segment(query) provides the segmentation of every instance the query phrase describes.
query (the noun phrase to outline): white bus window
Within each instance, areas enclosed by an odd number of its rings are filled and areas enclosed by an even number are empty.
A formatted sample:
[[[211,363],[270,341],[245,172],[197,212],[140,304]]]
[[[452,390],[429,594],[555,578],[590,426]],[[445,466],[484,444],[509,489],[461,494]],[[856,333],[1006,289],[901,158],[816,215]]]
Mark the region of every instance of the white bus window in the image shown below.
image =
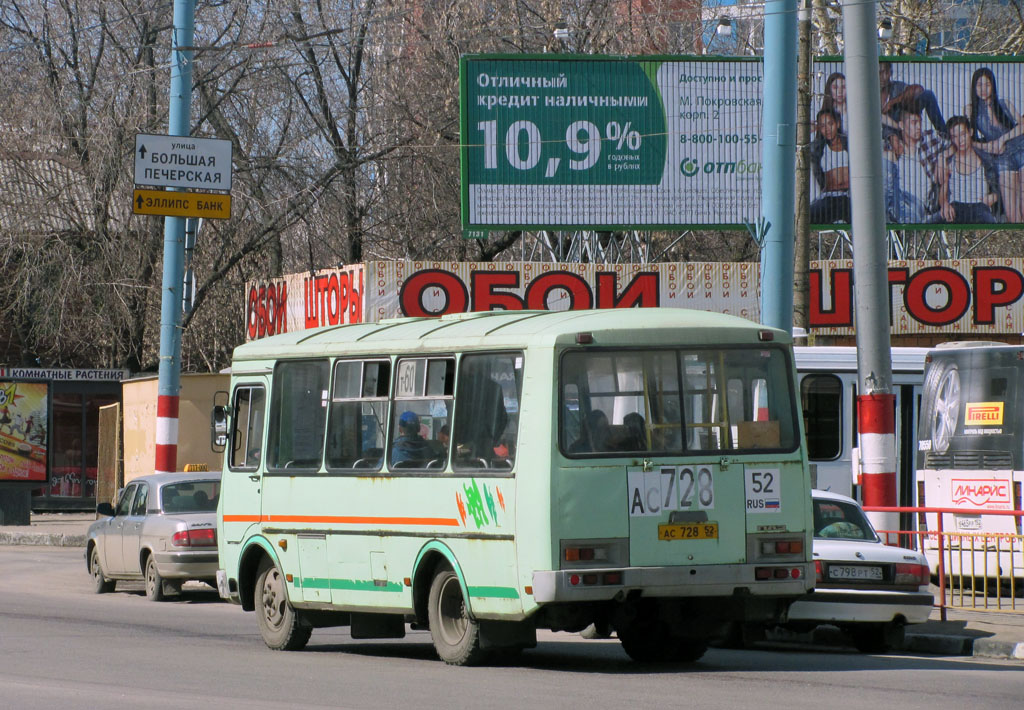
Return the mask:
[[[804,420],[809,460],[834,460],[842,454],[842,381],[834,375],[811,374],[804,377],[800,386],[801,403]]]
[[[335,368],[327,431],[326,465],[329,470],[350,469],[378,469],[382,464],[388,416],[388,393],[390,362],[385,360],[373,361],[337,361]]]
[[[261,458],[263,425],[265,412],[265,389],[261,386],[241,386],[235,389],[234,403],[232,408],[233,428],[230,461],[230,468],[236,470],[255,470],[258,466]]]
[[[392,411],[392,437],[389,449],[388,466],[393,469],[411,469],[444,470],[448,453],[446,444],[453,395],[455,363],[452,357],[436,358],[404,358],[397,361],[394,403]]]
[[[522,386],[522,353],[489,353],[478,355],[467,355],[461,359],[455,411],[454,428],[455,455],[452,464],[457,469],[510,469],[514,465],[518,441],[519,406]]]
[[[318,361],[290,361],[279,363],[275,369],[268,443],[268,469],[315,470],[319,468],[323,452],[327,404],[329,365],[326,360]]]

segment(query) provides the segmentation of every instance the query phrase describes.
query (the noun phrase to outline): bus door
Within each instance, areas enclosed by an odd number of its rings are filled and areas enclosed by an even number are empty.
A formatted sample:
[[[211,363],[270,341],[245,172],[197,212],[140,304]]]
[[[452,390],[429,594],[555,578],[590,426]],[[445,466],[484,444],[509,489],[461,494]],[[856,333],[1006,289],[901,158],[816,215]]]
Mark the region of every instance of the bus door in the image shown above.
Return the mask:
[[[267,390],[266,378],[259,377],[237,382],[232,396],[231,407],[231,428],[226,456],[226,466],[222,478],[222,493],[224,497],[222,538],[225,542],[237,544],[244,540],[251,526],[258,525],[261,518],[261,495]]]

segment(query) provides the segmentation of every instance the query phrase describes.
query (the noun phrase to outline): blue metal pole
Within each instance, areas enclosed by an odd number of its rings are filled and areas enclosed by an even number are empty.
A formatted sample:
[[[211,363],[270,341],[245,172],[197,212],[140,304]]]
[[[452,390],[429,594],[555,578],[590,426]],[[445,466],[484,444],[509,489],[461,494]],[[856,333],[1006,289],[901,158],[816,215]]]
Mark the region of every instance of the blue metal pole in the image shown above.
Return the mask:
[[[761,254],[761,323],[791,332],[793,319],[794,231],[796,141],[795,136],[797,80],[797,0],[768,0],[765,4],[764,36],[761,210],[767,229]]]
[[[182,297],[184,258],[185,218],[165,217],[159,365],[155,463],[155,471],[175,471],[177,467],[178,415],[180,387],[180,376]],[[174,0],[173,13],[172,58],[170,82],[168,136],[189,136],[191,132],[192,51],[194,39],[194,22],[195,0]]]

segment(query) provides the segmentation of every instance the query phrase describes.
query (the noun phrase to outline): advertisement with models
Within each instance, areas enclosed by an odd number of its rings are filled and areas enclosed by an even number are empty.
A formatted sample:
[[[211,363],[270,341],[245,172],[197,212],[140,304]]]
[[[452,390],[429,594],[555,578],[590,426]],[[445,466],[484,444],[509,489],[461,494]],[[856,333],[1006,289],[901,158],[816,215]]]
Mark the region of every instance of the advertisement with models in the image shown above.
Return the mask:
[[[35,383],[0,381],[0,480],[46,481],[47,440],[47,384]]]

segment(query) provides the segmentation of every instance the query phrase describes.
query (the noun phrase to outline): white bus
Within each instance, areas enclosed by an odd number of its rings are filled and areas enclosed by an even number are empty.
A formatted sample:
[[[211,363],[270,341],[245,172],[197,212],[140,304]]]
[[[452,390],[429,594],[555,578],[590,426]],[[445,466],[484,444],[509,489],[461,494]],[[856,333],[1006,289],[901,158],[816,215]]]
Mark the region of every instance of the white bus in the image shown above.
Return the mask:
[[[855,468],[857,439],[856,400],[858,381],[856,348],[851,346],[796,346],[794,350],[812,475],[816,487],[856,498]],[[899,485],[898,498],[901,505],[913,506],[917,498],[915,486],[915,446],[927,348],[913,347],[892,347],[892,382],[896,405],[897,468]],[[909,529],[914,521],[906,515],[900,529]]]

